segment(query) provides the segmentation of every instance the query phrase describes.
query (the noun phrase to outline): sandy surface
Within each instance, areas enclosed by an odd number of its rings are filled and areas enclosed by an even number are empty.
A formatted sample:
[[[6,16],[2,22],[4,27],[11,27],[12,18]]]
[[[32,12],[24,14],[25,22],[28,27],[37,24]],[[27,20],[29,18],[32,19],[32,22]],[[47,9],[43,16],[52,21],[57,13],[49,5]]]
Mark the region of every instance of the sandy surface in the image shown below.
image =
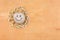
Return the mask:
[[[22,1],[18,0],[0,0],[0,40],[60,40],[60,0],[20,0]],[[26,27],[24,28],[16,29],[18,28],[10,27],[9,24],[8,19],[8,15],[11,9],[13,9],[17,7],[20,7],[18,6],[22,6],[26,9],[27,13],[28,17],[29,15],[29,21]]]

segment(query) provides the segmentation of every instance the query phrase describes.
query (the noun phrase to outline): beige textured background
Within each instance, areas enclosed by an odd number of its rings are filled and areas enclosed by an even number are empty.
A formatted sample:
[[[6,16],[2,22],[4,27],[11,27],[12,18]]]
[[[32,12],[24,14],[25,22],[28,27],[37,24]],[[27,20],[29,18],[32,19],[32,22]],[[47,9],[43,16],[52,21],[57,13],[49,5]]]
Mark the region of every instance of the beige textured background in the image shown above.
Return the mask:
[[[60,0],[0,0],[0,40],[60,40]],[[13,9],[17,7],[20,7],[18,6],[22,6],[26,9],[27,13],[28,17],[29,15],[29,22],[25,28],[21,28],[19,29],[12,27],[9,26],[8,17],[8,15],[11,9]],[[20,4],[20,2],[21,2],[21,3]]]

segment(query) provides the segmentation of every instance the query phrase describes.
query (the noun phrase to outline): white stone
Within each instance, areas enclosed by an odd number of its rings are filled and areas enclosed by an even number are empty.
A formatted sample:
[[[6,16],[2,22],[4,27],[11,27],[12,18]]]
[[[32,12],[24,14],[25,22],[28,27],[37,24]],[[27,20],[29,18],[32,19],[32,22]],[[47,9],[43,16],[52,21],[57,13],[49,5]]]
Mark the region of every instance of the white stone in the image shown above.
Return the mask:
[[[22,24],[25,20],[25,15],[22,13],[15,13],[13,16],[15,22],[18,23]]]

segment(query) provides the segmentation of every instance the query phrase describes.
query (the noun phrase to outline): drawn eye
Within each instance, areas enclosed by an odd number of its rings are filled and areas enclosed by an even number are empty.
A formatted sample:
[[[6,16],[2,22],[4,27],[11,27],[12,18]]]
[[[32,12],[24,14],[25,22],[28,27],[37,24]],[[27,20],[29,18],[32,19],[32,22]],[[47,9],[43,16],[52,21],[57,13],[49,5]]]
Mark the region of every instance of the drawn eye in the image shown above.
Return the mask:
[[[18,17],[18,15],[15,16]]]
[[[21,15],[18,16],[21,17]]]

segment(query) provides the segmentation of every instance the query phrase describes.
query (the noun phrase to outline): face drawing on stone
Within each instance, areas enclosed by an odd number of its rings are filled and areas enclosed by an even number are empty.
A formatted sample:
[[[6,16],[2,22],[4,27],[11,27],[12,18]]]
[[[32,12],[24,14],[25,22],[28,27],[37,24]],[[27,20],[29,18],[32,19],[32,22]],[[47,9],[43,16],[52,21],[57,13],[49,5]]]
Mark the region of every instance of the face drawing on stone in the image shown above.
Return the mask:
[[[28,22],[28,17],[26,11],[21,7],[17,8],[16,8],[9,13],[9,22],[10,26],[17,27],[17,28],[24,27],[25,27]]]
[[[13,16],[14,21],[17,23],[22,24],[25,20],[25,15],[22,13],[15,13]]]

